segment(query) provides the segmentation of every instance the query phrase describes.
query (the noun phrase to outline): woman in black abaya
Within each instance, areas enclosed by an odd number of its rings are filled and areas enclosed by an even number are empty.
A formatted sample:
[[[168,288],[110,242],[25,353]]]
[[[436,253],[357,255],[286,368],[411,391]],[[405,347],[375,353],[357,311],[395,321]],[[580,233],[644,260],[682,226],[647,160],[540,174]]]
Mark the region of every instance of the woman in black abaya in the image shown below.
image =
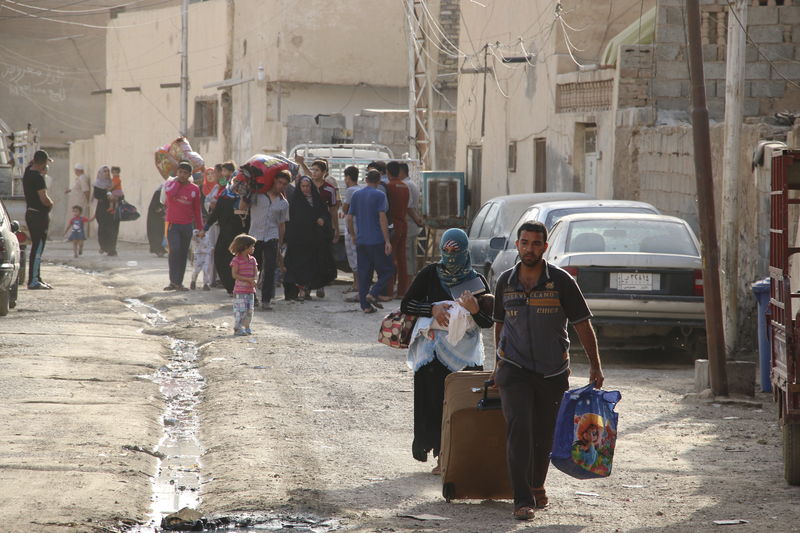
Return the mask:
[[[297,284],[298,290],[298,300],[304,300],[309,294],[310,290],[320,288],[334,280],[337,274],[334,259],[329,244],[333,236],[333,230],[329,212],[321,199],[317,189],[309,178],[304,176],[294,190],[290,199],[290,216],[286,231],[287,250],[285,264],[287,270],[285,278],[285,282]]]

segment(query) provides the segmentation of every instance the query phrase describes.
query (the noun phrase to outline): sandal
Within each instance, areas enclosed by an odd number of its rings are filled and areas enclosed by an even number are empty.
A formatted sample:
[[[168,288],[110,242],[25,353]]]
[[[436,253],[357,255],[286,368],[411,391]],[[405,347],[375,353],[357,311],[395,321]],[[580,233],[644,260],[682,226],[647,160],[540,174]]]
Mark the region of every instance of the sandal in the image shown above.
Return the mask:
[[[366,314],[376,313],[376,309],[374,307],[370,307],[366,309],[362,309],[362,312]]]
[[[367,294],[366,298],[367,302],[371,304],[374,307],[379,309],[383,309],[383,306],[381,302],[374,296],[370,294]]]
[[[514,518],[518,520],[532,520],[535,515],[535,509],[529,506],[524,506],[515,510],[513,514]]]
[[[546,492],[544,488],[533,488],[532,491],[535,503],[535,509],[544,509],[549,505],[549,501],[547,497]]]

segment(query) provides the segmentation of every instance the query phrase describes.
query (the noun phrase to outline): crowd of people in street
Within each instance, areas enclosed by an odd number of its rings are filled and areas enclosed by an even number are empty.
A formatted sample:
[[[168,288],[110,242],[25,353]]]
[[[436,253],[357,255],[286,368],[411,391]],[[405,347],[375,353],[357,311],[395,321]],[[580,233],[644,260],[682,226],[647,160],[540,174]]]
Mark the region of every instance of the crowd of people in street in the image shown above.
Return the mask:
[[[495,366],[492,378],[500,393],[503,415],[507,424],[506,449],[514,502],[514,519],[531,520],[536,510],[549,505],[545,485],[559,401],[569,386],[570,365],[567,323],[573,324],[589,361],[589,381],[600,389],[604,380],[591,313],[574,277],[542,259],[547,246],[547,228],[539,222],[525,222],[518,230],[515,243],[521,261],[500,276],[494,288],[471,265],[467,233],[454,227],[444,232],[440,242],[440,260],[422,268],[411,281],[408,274],[416,272],[414,245],[422,221],[417,211],[419,192],[404,163],[375,161],[368,166],[363,184],[356,166],[344,169],[346,188],[342,201],[325,159],[314,160],[309,167],[302,156],[295,157],[299,171],[280,170],[266,191],[248,197],[247,207],[230,185],[237,166],[229,160],[194,175],[190,161],[180,161],[176,172],[154,191],[148,211],[147,233],[152,254],[168,256],[169,282],[164,291],[196,290],[201,272],[203,291],[222,286],[233,299],[234,336],[250,336],[254,309],[272,310],[276,285],[282,280],[286,301],[325,297],[325,287],[337,277],[332,246],[339,240],[339,217],[345,218],[344,239],[348,261],[355,275],[348,300],[357,303],[364,313],[374,313],[392,298],[401,298],[400,311],[416,320],[406,360],[414,375],[414,433],[411,452],[419,462],[440,454],[446,376],[453,372],[483,369],[485,358],[481,330],[494,326]],[[97,220],[100,252],[114,257],[120,221],[114,211],[123,197],[119,167],[100,166],[91,190],[82,165],[75,165],[76,182],[67,192],[72,209],[66,232],[76,256],[81,255],[89,221]],[[37,151],[23,178],[31,245],[28,289],[51,289],[41,278],[40,268],[52,204],[44,178],[50,158],[45,151]],[[183,283],[191,251],[195,259],[189,288]],[[88,218],[90,197],[95,200],[94,216]],[[459,335],[454,335],[453,321],[461,324]],[[431,473],[442,473],[438,462]]]

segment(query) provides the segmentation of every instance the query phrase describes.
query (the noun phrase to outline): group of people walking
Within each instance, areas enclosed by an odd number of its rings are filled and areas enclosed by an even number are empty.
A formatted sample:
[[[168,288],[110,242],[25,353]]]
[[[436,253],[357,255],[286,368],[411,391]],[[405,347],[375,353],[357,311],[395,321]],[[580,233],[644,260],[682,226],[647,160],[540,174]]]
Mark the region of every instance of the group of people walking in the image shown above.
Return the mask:
[[[359,183],[359,169],[350,166],[344,171],[347,187],[342,204],[325,160],[315,160],[309,169],[302,157],[296,158],[302,173],[279,172],[267,192],[254,195],[247,211],[239,211],[236,196],[227,185],[236,168],[232,161],[207,169],[199,185],[192,180],[192,164],[181,160],[176,173],[154,192],[148,215],[148,234],[152,252],[162,256],[168,243],[169,283],[164,290],[187,291],[183,284],[191,242],[195,243],[195,267],[190,288],[194,288],[202,270],[205,290],[218,282],[234,297],[234,335],[249,335],[259,281],[261,285],[261,309],[269,310],[275,297],[276,273],[283,273],[285,298],[305,300],[315,289],[317,297],[324,297],[324,287],[337,276],[331,247],[338,238],[338,211],[346,218],[345,243],[360,307],[366,313],[374,313],[388,298],[402,296],[401,312],[416,319],[406,362],[414,372],[414,434],[411,448],[413,457],[421,462],[440,455],[445,379],[452,372],[483,369],[485,359],[481,330],[494,326],[495,367],[491,377],[499,391],[507,427],[506,442],[508,469],[513,492],[515,519],[528,520],[549,503],[545,485],[556,417],[563,393],[569,388],[570,370],[568,324],[573,324],[589,361],[589,381],[600,389],[604,379],[591,313],[573,276],[543,259],[547,244],[547,228],[539,222],[525,222],[518,230],[515,243],[521,262],[501,274],[494,288],[472,267],[466,232],[455,228],[445,231],[440,242],[441,260],[422,268],[409,285],[409,245],[422,223],[415,209],[420,195],[402,162],[370,163],[364,184]],[[83,177],[83,167],[77,164],[72,217],[68,232],[84,234],[90,194],[96,201],[93,218],[100,223],[98,234],[102,252],[115,256],[118,218],[114,216],[115,198],[122,198],[118,167],[101,167],[91,190]],[[50,159],[45,151],[37,151],[22,180],[27,204],[26,220],[32,238],[28,289],[52,288],[41,279],[40,266],[52,204],[44,179]],[[453,338],[450,322],[459,320],[465,327]],[[438,462],[432,473],[441,473]],[[74,253],[82,253],[82,241]]]

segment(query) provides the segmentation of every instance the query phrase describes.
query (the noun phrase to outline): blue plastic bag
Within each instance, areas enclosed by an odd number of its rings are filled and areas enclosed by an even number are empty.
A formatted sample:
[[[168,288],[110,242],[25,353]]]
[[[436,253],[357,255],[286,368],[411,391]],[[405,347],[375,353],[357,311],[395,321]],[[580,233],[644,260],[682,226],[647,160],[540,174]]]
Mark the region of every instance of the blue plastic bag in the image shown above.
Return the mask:
[[[594,388],[593,383],[583,387],[565,392],[557,416],[551,460],[552,464],[561,471],[575,478],[582,479],[608,477],[611,472],[617,432],[618,413],[613,410],[622,397],[620,391],[606,391]]]

